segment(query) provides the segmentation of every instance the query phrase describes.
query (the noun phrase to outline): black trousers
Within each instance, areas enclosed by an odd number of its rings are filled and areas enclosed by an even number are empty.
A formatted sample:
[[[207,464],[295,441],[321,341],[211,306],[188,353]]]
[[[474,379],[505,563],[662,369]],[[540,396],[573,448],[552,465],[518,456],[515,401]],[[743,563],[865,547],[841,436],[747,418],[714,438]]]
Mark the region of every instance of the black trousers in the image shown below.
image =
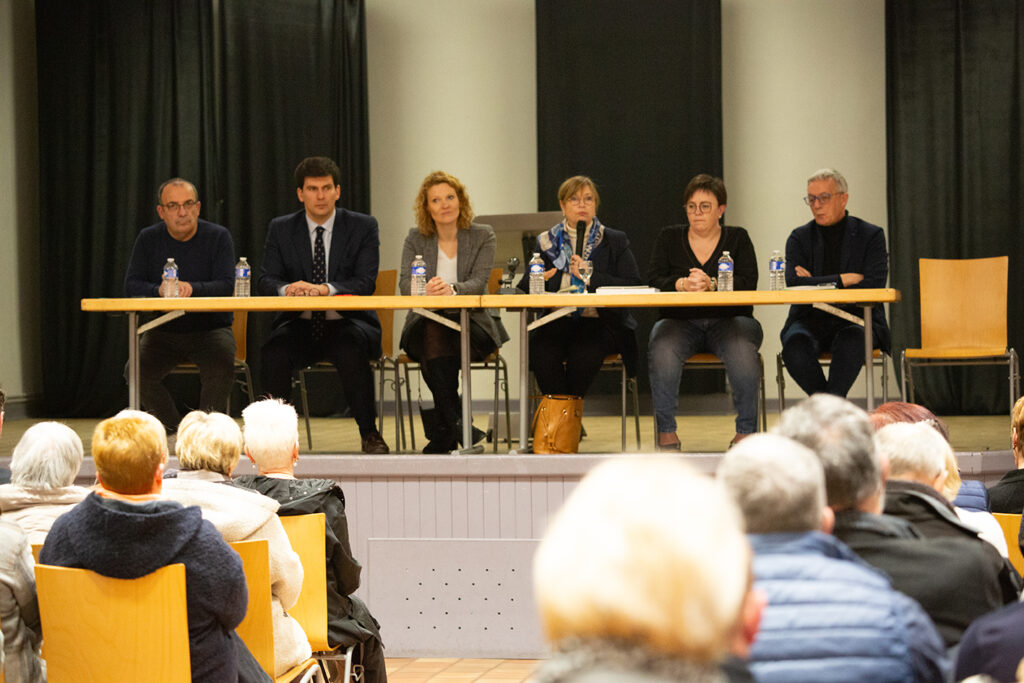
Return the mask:
[[[335,366],[345,396],[362,437],[376,430],[376,415],[375,396],[369,351],[370,343],[363,332],[352,320],[326,320],[324,336],[315,342],[312,338],[309,320],[296,318],[276,329],[261,350],[261,377],[264,392],[278,398],[287,399],[291,394],[293,374],[299,369],[324,360]]]
[[[546,324],[530,334],[530,364],[542,393],[547,394],[566,394],[584,397],[606,357],[618,351],[612,329],[601,318],[578,317],[567,316]]]

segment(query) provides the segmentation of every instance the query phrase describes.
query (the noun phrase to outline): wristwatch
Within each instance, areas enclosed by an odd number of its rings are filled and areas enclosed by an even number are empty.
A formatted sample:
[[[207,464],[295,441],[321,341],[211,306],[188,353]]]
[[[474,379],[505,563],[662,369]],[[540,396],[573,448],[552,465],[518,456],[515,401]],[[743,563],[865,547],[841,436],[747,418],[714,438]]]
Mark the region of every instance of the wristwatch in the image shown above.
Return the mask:
[[[454,283],[449,283],[453,295],[458,295],[458,289],[456,284]]]

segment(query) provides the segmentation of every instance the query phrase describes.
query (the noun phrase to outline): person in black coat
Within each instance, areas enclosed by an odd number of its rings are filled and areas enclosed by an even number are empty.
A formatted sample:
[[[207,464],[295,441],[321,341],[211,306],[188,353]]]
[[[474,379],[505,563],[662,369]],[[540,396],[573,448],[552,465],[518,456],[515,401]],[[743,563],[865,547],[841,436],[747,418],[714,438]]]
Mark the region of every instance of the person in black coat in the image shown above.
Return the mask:
[[[327,631],[328,641],[331,647],[357,645],[357,663],[362,665],[366,683],[386,683],[387,677],[379,625],[361,599],[353,594],[360,584],[361,565],[353,556],[350,545],[343,490],[334,481],[323,479],[296,479],[293,466],[298,459],[298,422],[294,408],[276,399],[267,399],[250,404],[243,412],[245,453],[257,468],[257,474],[241,476],[232,481],[235,485],[253,490],[277,500],[281,504],[277,515],[284,516],[318,513],[325,513],[325,537],[328,625]],[[341,671],[332,671],[332,680],[340,680]]]
[[[596,215],[600,200],[594,181],[585,176],[574,176],[563,182],[557,195],[565,219],[538,236],[534,249],[544,260],[545,290],[549,292],[567,291],[592,292],[602,286],[641,285],[638,268],[625,233],[602,225]],[[530,336],[530,364],[542,393],[584,396],[607,356],[620,352],[630,375],[635,374],[636,356],[635,319],[627,308],[584,308],[534,330]],[[583,262],[592,262],[593,272],[586,285],[579,268]],[[529,291],[529,270],[517,285],[523,291]]]
[[[880,288],[885,286],[888,272],[888,258],[883,228],[849,215],[845,208],[849,197],[845,178],[835,169],[821,169],[811,176],[804,200],[810,207],[815,219],[793,230],[786,244],[786,287],[832,285],[838,288]],[[856,379],[865,359],[863,327],[809,305],[793,305],[781,334],[782,357],[790,374],[807,395],[823,392],[845,397]],[[888,352],[891,343],[883,306],[878,303],[872,310],[873,347]],[[833,355],[827,380],[818,359],[824,351]],[[837,306],[859,317],[863,310],[857,305]]]

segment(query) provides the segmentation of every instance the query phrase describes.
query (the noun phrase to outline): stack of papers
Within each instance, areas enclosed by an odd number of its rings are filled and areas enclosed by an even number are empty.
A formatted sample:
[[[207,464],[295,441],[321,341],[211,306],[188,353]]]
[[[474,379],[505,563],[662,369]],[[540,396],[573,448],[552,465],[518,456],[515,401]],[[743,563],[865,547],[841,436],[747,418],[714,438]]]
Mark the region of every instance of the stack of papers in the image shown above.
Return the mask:
[[[638,285],[636,286],[606,286],[598,287],[595,293],[598,294],[639,294],[656,293],[660,290],[648,286]]]

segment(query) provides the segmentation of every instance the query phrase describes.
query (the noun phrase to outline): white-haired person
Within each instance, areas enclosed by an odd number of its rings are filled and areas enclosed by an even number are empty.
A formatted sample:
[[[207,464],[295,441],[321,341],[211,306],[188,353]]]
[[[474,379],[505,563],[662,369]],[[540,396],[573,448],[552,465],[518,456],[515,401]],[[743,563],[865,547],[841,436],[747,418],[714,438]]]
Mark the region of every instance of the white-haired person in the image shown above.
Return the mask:
[[[949,671],[944,644],[929,617],[916,602],[894,589],[886,575],[864,563],[854,552],[830,533],[836,517],[826,503],[825,476],[822,464],[811,450],[785,437],[763,433],[744,440],[725,453],[717,472],[718,478],[734,496],[743,513],[754,554],[755,586],[766,593],[768,603],[757,639],[751,650],[751,668],[758,683],[849,681],[944,681]]]
[[[42,635],[33,570],[34,564],[31,549],[24,533],[18,525],[0,519],[0,651],[0,660],[2,664],[5,683],[33,683],[46,680],[45,663],[39,658]]]
[[[84,499],[91,490],[74,484],[83,460],[83,446],[80,438],[69,426],[56,422],[40,422],[27,429],[12,452],[11,465],[12,483],[0,485],[0,512],[5,520],[18,524],[26,533],[30,544],[41,544],[56,518]]]
[[[742,519],[734,503],[717,483],[678,461],[661,458],[613,458],[598,465],[584,477],[552,521],[534,556],[534,590],[545,634],[554,651],[532,678],[537,683],[597,681],[731,681],[752,680],[742,660],[755,635],[763,602],[750,586],[750,547],[743,534]]]
[[[177,429],[176,455],[180,468],[175,477],[164,479],[161,497],[189,506],[199,506],[204,519],[212,523],[227,542],[267,539],[268,543],[275,658],[276,677],[310,657],[311,648],[302,626],[286,612],[296,603],[302,586],[303,570],[300,559],[293,549],[277,514],[279,502],[254,492],[227,485],[243,449],[242,433],[236,422],[224,413],[192,411],[183,418]]]
[[[890,468],[885,497],[885,513],[904,519],[912,524],[926,537],[936,538],[949,537],[983,540],[977,525],[961,518],[948,495],[947,486],[951,474],[955,472],[955,458],[947,441],[927,422],[913,423],[896,423],[884,426],[876,432],[875,441],[880,454],[888,459]],[[993,546],[991,539],[987,545]]]
[[[299,479],[294,476],[295,464],[298,460],[298,421],[294,407],[277,399],[267,399],[252,403],[243,410],[245,453],[256,466],[258,474],[240,476],[233,481],[236,485],[254,490],[279,502],[278,514],[282,516],[324,513],[326,518],[326,566],[328,620],[328,641],[333,646],[357,645],[357,662],[363,665],[365,683],[375,683],[387,680],[379,626],[363,602],[351,594],[359,587],[361,566],[353,556],[350,547],[344,495],[339,485],[332,480],[311,478]],[[340,680],[342,672],[329,661],[332,680]]]

